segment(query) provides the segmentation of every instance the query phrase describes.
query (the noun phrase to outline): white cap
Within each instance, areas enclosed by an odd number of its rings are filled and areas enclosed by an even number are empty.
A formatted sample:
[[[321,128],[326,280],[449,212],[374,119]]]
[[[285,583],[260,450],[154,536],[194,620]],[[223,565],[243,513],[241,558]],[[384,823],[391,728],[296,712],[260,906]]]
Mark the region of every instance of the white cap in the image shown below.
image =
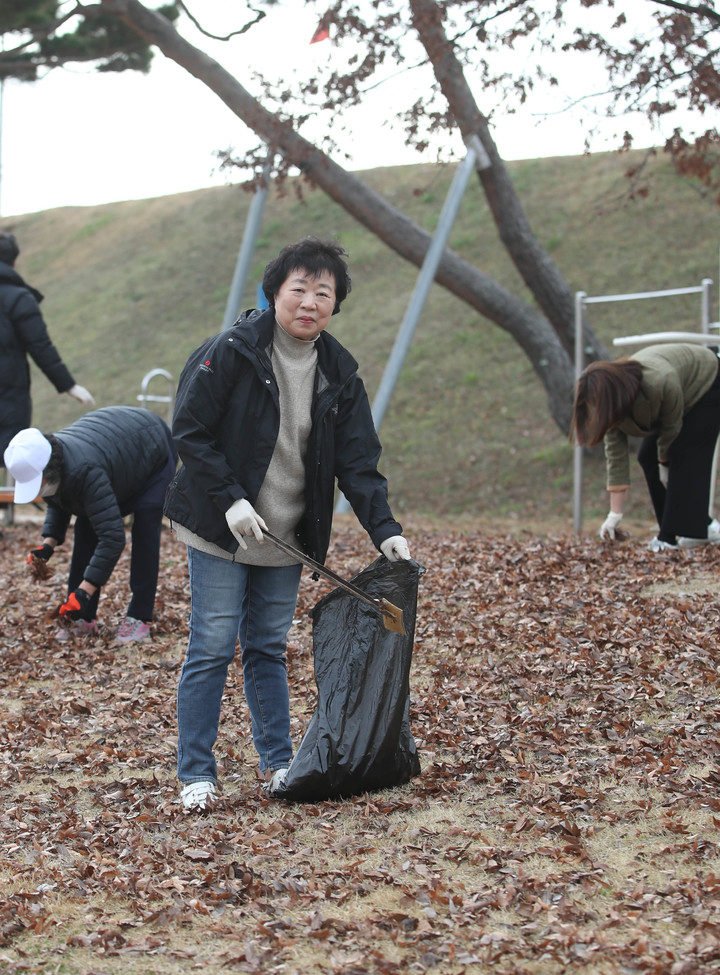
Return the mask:
[[[28,428],[21,431],[12,438],[4,453],[4,465],[15,481],[14,502],[19,504],[33,501],[38,495],[42,484],[43,472],[50,458],[52,449],[50,443],[37,428]]]

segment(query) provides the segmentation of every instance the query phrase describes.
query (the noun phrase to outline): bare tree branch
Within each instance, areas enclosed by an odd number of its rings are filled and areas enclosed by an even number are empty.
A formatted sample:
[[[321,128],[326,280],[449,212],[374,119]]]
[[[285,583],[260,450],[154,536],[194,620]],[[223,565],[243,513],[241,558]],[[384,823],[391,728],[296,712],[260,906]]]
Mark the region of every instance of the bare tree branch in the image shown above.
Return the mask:
[[[259,11],[250,6],[249,9],[253,11],[257,15],[254,20],[248,22],[240,29],[223,36],[213,34],[204,29],[200,23],[189,10],[186,4],[181,0],[175,0],[177,7],[183,11],[199,32],[211,39],[223,41],[227,41],[238,35],[242,35],[266,16],[265,11]]]
[[[479,176],[501,238],[513,261],[570,355],[574,346],[574,299],[571,291],[552,258],[538,242],[489,129],[488,121],[478,106],[443,26],[439,5],[432,0],[410,0],[413,24],[432,63],[435,75],[449,104],[452,114],[464,137],[476,135],[487,153],[491,165],[481,169]],[[590,331],[587,340],[596,350],[596,355],[607,355]]]
[[[665,6],[686,13],[691,16],[695,16],[707,18],[717,25],[720,25],[720,12],[717,11],[705,4],[694,4],[682,2],[679,0],[653,0],[653,2],[660,6]]]

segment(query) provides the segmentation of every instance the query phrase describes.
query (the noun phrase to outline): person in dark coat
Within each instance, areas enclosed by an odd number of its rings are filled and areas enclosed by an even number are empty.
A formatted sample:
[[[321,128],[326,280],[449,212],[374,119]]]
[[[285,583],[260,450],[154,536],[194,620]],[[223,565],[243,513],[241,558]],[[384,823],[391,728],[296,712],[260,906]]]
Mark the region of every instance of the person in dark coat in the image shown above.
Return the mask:
[[[411,558],[408,546],[389,506],[386,480],[377,470],[381,449],[365,389],[352,355],[324,330],[351,287],[342,247],[310,237],[287,247],[264,269],[263,290],[271,307],[244,315],[232,328],[209,340],[190,356],[179,381],[172,429],[182,464],[168,490],[164,512],[187,547],[191,590],[190,636],[178,689],[178,777],[183,786],[180,798],[187,809],[204,809],[217,792],[217,767],[213,753],[227,671],[240,638],[245,692],[260,769],[271,795],[279,789],[292,757],[285,642],[295,611],[302,564],[263,536],[267,530],[322,563],[329,544],[336,481],[374,544],[391,561]]]
[[[31,357],[59,393],[67,393],[87,408],[94,406],[94,400],[88,390],[76,383],[51,340],[39,307],[43,297],[40,292],[26,284],[14,268],[19,249],[15,235],[0,232],[0,455],[2,455],[12,437],[31,423],[30,370],[27,355]]]
[[[68,427],[46,437],[37,428],[26,428],[12,439],[4,455],[6,467],[15,479],[14,501],[21,504],[40,496],[46,499],[47,509],[42,529],[42,542],[27,557],[48,561],[57,546],[64,542],[72,515],[76,515],[66,603],[59,608],[60,616],[74,623],[70,630],[62,628],[58,635],[66,640],[68,633],[97,634],[96,615],[101,588],[106,584],[125,546],[124,516],[133,514],[130,574],[131,601],[116,636],[117,643],[138,642],[148,637],[157,588],[162,510],[165,493],[177,467],[177,454],[168,425],[156,414],[144,408],[115,406],[89,412]]]

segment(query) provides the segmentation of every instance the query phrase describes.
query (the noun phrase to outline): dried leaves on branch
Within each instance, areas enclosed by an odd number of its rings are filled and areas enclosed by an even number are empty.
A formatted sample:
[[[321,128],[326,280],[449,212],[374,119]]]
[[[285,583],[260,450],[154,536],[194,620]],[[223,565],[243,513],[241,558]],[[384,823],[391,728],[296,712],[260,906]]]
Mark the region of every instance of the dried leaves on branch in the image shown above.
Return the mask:
[[[717,768],[720,727],[717,658],[719,549],[650,556],[637,538],[606,548],[594,539],[517,537],[409,529],[414,556],[428,568],[422,580],[411,688],[411,723],[421,754],[423,773],[408,786],[343,802],[291,805],[268,801],[259,789],[239,666],[230,670],[217,751],[224,793],[210,815],[188,815],[178,805],[175,760],[175,693],[187,635],[188,594],[184,550],[167,532],[163,538],[161,583],[151,645],[116,648],[111,637],[127,601],[127,552],[102,597],[100,639],[57,642],[46,611],[63,596],[68,553],[55,555],[55,577],[35,582],[25,561],[37,530],[20,524],[3,530],[0,749],[0,966],[4,971],[173,972],[183,970],[351,973],[440,972],[707,972],[720,970],[720,775]],[[288,651],[294,738],[298,741],[315,707],[308,611],[328,588],[305,575]],[[362,531],[346,525],[335,533],[328,564],[348,578],[375,557]]]

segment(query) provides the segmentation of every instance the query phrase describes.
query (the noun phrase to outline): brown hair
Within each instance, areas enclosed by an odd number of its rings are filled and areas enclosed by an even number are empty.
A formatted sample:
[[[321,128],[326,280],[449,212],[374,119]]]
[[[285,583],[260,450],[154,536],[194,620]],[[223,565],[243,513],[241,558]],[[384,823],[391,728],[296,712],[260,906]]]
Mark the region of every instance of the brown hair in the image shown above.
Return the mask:
[[[630,413],[642,381],[643,365],[636,360],[624,358],[616,361],[597,361],[590,364],[584,371],[576,383],[575,399],[570,436],[570,440],[580,445],[594,446],[601,443],[607,431],[625,419]]]

